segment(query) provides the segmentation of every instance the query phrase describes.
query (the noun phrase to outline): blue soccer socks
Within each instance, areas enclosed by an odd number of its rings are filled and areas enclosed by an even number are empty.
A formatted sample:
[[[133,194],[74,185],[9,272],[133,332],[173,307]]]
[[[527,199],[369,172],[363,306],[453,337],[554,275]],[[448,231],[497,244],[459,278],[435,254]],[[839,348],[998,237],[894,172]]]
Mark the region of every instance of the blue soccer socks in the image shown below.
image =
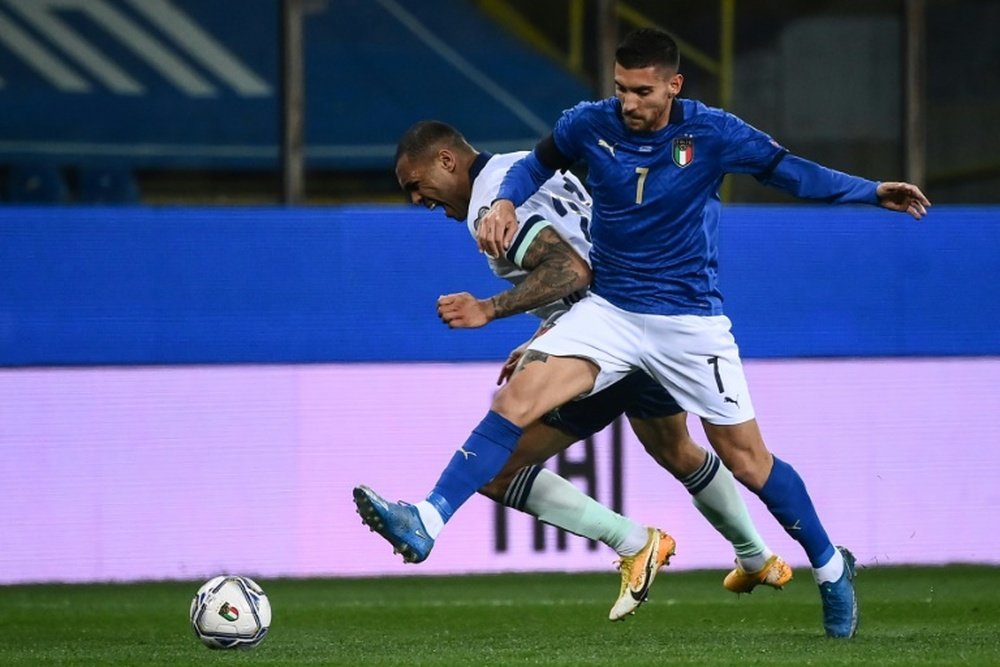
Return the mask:
[[[757,494],[772,514],[791,537],[801,544],[813,568],[818,568],[828,563],[835,553],[835,549],[820,521],[804,483],[796,471],[789,465],[775,456],[771,473],[764,485]]]
[[[426,500],[438,511],[443,521],[447,522],[459,507],[481,487],[493,479],[501,470],[513,451],[523,430],[499,414],[491,410],[473,431],[467,440],[455,453]]]

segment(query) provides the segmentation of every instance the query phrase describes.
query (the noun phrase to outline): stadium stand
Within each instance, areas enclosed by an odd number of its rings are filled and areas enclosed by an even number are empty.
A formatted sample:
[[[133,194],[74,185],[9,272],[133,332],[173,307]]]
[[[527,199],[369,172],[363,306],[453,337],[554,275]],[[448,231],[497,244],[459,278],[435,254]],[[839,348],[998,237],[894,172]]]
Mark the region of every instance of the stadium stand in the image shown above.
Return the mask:
[[[104,166],[88,167],[80,167],[76,172],[77,179],[78,201],[82,203],[101,204],[122,204],[137,203],[139,199],[139,190],[133,171],[129,168],[124,166],[108,167]]]
[[[0,7],[0,21],[32,45],[33,58],[9,46],[13,40],[0,40],[0,59],[9,60],[2,73],[0,100],[17,101],[0,105],[0,164],[46,156],[61,164],[124,163],[140,169],[277,168],[279,134],[278,17],[276,0],[244,1],[235,15],[229,3],[179,0],[151,4],[105,0],[67,5],[12,1]],[[425,0],[418,4],[376,0],[331,3],[324,10],[308,14],[304,23],[307,157],[311,169],[383,169],[393,156],[395,140],[415,118],[438,117],[454,122],[485,148],[518,148],[534,143],[570,101],[589,97],[590,89],[559,66],[511,37],[469,3],[458,0]],[[70,37],[85,43],[93,55],[86,59],[65,48]],[[131,38],[121,38],[123,25]]]
[[[65,177],[61,169],[56,165],[44,163],[15,163],[7,169],[4,181],[4,199],[9,203],[30,204],[61,203],[66,201],[69,193]]]

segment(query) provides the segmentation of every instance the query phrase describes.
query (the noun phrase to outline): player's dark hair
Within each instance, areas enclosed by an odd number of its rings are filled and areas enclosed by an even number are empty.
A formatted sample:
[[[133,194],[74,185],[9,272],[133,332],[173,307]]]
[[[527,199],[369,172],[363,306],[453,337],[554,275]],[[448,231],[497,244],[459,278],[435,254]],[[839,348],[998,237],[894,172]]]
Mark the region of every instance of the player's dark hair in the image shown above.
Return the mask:
[[[679,70],[680,56],[678,47],[674,39],[665,31],[655,28],[639,28],[628,33],[618,46],[615,53],[616,62],[626,69],[640,69],[653,66],[669,68],[675,72]]]
[[[395,159],[397,163],[404,155],[410,157],[419,157],[442,145],[461,150],[466,148],[471,149],[464,136],[454,127],[446,123],[435,120],[422,120],[411,126],[403,135],[398,144]]]

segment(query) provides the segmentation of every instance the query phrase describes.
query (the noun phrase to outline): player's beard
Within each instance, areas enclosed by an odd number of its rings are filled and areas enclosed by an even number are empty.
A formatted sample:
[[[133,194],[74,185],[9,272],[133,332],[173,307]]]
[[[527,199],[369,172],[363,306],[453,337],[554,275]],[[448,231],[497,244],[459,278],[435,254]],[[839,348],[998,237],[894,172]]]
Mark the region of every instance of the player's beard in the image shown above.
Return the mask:
[[[640,116],[628,115],[623,114],[623,119],[626,125],[631,131],[640,132],[644,131],[649,126],[645,119]]]
[[[622,112],[623,121],[628,129],[633,132],[641,133],[654,132],[654,128],[667,113],[667,109],[665,107],[654,111],[650,110],[645,113],[639,113],[627,114]]]

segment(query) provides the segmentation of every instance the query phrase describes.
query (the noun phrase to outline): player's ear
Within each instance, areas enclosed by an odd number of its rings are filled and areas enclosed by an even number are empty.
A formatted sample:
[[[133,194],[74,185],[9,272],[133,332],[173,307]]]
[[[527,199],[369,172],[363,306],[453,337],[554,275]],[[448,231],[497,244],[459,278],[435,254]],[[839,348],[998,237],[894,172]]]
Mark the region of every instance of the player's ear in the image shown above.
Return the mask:
[[[675,97],[680,94],[683,84],[684,79],[682,74],[676,72],[670,79],[668,83],[670,97]]]
[[[442,167],[448,172],[452,172],[456,169],[457,162],[453,153],[448,149],[439,149],[437,158]]]

